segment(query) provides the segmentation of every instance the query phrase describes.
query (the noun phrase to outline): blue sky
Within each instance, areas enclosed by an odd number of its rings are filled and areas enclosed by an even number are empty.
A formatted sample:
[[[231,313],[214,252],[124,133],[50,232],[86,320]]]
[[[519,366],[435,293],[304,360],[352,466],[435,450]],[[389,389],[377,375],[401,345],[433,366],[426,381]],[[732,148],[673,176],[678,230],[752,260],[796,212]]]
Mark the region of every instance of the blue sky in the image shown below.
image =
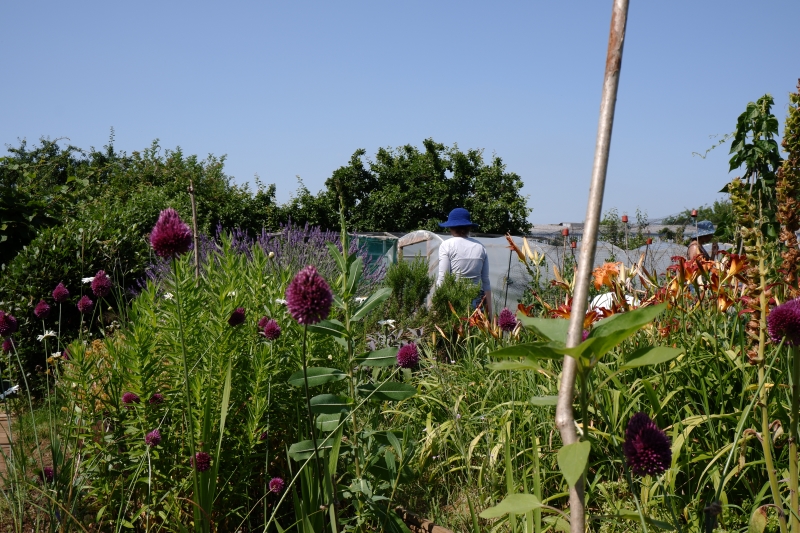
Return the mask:
[[[534,222],[580,221],[584,217],[594,146],[611,7],[611,1],[539,2],[428,1],[392,2],[4,2],[0,8],[0,44],[4,50],[0,142],[16,146],[18,138],[67,137],[78,147],[103,146],[113,125],[118,149],[129,152],[144,148],[157,138],[165,148],[181,147],[186,153],[227,155],[226,171],[242,184],[258,174],[265,183],[276,183],[279,201],[286,201],[297,186],[297,174],[313,192],[360,147],[373,155],[379,146],[420,145],[424,138],[498,154],[524,181]],[[654,218],[713,201],[727,180],[727,144],[702,159],[691,154],[707,150],[715,141],[710,136],[731,132],[746,103],[771,92],[782,128],[789,94],[800,76],[800,55],[797,41],[800,1],[631,1],[604,209],[615,207],[632,215],[638,206]]]

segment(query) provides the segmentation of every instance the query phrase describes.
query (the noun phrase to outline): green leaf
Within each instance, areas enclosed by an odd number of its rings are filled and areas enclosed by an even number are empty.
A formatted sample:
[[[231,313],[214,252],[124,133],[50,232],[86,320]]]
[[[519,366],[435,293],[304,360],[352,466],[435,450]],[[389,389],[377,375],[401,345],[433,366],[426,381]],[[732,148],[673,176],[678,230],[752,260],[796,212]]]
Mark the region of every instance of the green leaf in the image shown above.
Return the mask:
[[[338,338],[345,339],[349,338],[349,334],[343,324],[337,320],[324,320],[316,324],[308,326],[308,331],[310,332],[322,334]]]
[[[767,513],[764,505],[756,509],[751,516],[749,523],[748,529],[748,533],[763,533],[767,525]]]
[[[588,461],[591,448],[591,444],[587,441],[581,441],[565,446],[558,451],[557,460],[560,469],[570,487],[574,486],[584,473]]]
[[[321,394],[310,399],[312,413],[319,414],[327,414],[343,412],[347,412],[350,410],[351,402],[350,398],[333,394]]]
[[[312,367],[307,369],[308,381],[309,388],[332,382],[342,380],[346,378],[347,374],[337,369],[320,367]],[[303,370],[301,370],[292,374],[287,380],[289,384],[295,387],[304,387],[305,383]]]
[[[616,513],[610,516],[625,519],[640,523],[642,518],[637,511],[625,509],[618,509]],[[644,521],[649,525],[664,530],[674,531],[674,527],[671,524],[644,516]]]
[[[411,397],[415,395],[417,391],[416,387],[409,384],[397,382],[388,382],[378,385],[363,385],[358,388],[358,393],[363,397],[368,397],[373,400],[388,401],[400,401]]]
[[[391,294],[391,288],[384,287],[376,291],[365,301],[361,305],[352,316],[351,321],[360,321],[369,314],[369,312],[386,300]]]
[[[490,353],[489,356],[497,358],[508,357],[521,357],[531,359],[553,359],[558,360],[563,358],[563,344],[551,343],[528,343],[526,344],[519,344],[503,348]]]
[[[493,363],[487,365],[489,369],[497,371],[510,370],[538,370],[541,368],[538,364],[531,360],[526,360],[524,361],[504,361]]]
[[[643,366],[659,364],[672,360],[684,352],[684,348],[674,348],[662,346],[657,346],[653,347],[648,347],[640,349],[634,352],[621,368],[624,369],[637,368]]]
[[[590,349],[598,359],[640,329],[654,320],[656,316],[666,309],[667,303],[645,307],[623,313],[616,314],[600,321],[594,326],[590,334],[590,339],[594,339]]]
[[[339,425],[341,417],[341,411],[336,413],[322,414],[316,417],[316,426],[319,430],[324,432],[328,432],[336,430]]]
[[[569,327],[569,320],[563,319],[548,319],[532,317],[524,317],[518,317],[524,327],[532,329],[540,336],[548,340],[562,343],[566,343],[568,329]]]
[[[534,406],[553,406],[557,405],[557,401],[558,397],[556,396],[542,396],[538,397],[534,397],[530,398],[529,403]]]
[[[296,461],[302,461],[314,456],[314,451],[313,442],[310,440],[305,440],[291,445],[288,452],[289,456]],[[317,439],[317,449],[321,456],[327,451],[333,447],[335,434],[322,439]]]
[[[375,367],[389,367],[397,364],[397,357],[398,347],[388,347],[378,350],[365,353],[356,357],[355,362],[359,365]]]
[[[338,268],[340,272],[346,272],[346,267],[344,258],[338,247],[334,243],[330,242],[325,242],[328,248],[331,256],[337,264]]]
[[[480,513],[480,517],[487,519],[499,518],[507,514],[512,514],[519,515],[524,514],[542,506],[541,502],[534,494],[512,494],[507,496],[497,505],[489,508]]]
[[[345,297],[353,295],[361,279],[363,272],[363,259],[359,256],[355,256],[352,260],[349,270],[348,275],[346,293]]]

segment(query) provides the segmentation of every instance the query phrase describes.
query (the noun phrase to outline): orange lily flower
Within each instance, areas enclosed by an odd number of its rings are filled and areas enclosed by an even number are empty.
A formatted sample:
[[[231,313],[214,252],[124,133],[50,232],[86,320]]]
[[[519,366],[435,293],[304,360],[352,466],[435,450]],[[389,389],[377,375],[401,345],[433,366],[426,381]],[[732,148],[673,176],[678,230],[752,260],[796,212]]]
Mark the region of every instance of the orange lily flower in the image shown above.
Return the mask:
[[[595,268],[592,274],[594,278],[594,287],[599,290],[603,286],[613,287],[613,280],[616,279],[619,274],[619,268],[622,263],[606,263],[596,268]]]

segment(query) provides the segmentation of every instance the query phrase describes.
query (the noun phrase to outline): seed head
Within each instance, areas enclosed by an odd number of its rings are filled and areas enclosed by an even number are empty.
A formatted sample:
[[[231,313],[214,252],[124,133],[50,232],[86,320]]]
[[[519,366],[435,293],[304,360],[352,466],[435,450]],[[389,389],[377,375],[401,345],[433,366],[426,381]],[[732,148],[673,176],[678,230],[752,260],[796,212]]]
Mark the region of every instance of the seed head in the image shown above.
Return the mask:
[[[517,321],[514,315],[508,308],[504,308],[500,313],[498,319],[498,324],[502,331],[510,332],[516,327]]]
[[[145,438],[145,442],[147,446],[152,447],[159,445],[162,439],[161,433],[158,429],[154,429],[154,430],[146,434]]]
[[[63,283],[59,283],[55,288],[52,293],[53,298],[56,303],[61,303],[65,302],[69,298],[70,294],[66,287],[65,287]]]
[[[239,307],[234,310],[228,320],[228,324],[232,327],[238,326],[245,322],[245,308]]]
[[[628,465],[633,473],[640,476],[651,475],[659,475],[671,466],[672,455],[670,441],[666,434],[643,412],[639,412],[629,420],[626,431],[626,438],[623,444],[623,451]]]
[[[779,343],[782,339],[788,346],[796,346],[800,345],[800,299],[794,299],[786,302],[774,308],[767,317],[768,329],[769,334],[773,341]]]
[[[3,311],[0,311],[0,336],[8,336],[18,331],[18,323],[16,318],[12,315]]]
[[[194,460],[194,466],[198,472],[205,472],[209,470],[211,466],[211,457],[208,453],[204,452],[196,452]]]
[[[314,266],[310,265],[302,269],[294,278],[287,288],[286,293],[287,306],[290,314],[299,323],[305,325],[315,324],[328,317],[333,299],[331,290],[327,283],[319,274]]]
[[[416,344],[412,342],[404,345],[399,349],[397,356],[397,364],[402,368],[409,368],[407,369],[415,368],[419,362],[419,352]]]
[[[39,300],[41,301],[35,306],[34,311],[34,315],[38,318],[44,320],[50,315],[51,309],[50,305],[43,300]]]
[[[159,218],[150,235],[150,241],[154,251],[158,256],[166,258],[172,258],[177,257],[185,253],[190,249],[192,242],[192,233],[187,224],[183,222],[178,213],[173,208],[171,208],[161,211]]]
[[[94,303],[89,297],[84,295],[78,302],[77,305],[78,310],[83,314],[89,314],[93,309]]]
[[[279,477],[275,477],[270,480],[269,485],[269,491],[273,493],[278,494],[283,491],[285,487],[285,483],[283,479]]]
[[[104,298],[110,293],[112,286],[112,282],[106,273],[103,270],[99,270],[91,282],[91,288],[94,294],[99,298]]]

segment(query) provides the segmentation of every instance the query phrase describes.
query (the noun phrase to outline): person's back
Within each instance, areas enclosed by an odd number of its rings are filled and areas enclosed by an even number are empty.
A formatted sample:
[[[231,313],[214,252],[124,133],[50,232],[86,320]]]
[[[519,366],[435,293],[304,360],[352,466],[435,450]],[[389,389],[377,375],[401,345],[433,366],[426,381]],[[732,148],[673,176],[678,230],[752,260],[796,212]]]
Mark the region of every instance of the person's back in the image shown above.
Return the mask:
[[[485,248],[477,240],[467,237],[453,237],[441,243],[439,251],[439,275],[437,281],[437,286],[443,282],[445,273],[450,272],[459,278],[468,279],[481,286],[484,291],[491,291],[488,276],[488,260]]]

